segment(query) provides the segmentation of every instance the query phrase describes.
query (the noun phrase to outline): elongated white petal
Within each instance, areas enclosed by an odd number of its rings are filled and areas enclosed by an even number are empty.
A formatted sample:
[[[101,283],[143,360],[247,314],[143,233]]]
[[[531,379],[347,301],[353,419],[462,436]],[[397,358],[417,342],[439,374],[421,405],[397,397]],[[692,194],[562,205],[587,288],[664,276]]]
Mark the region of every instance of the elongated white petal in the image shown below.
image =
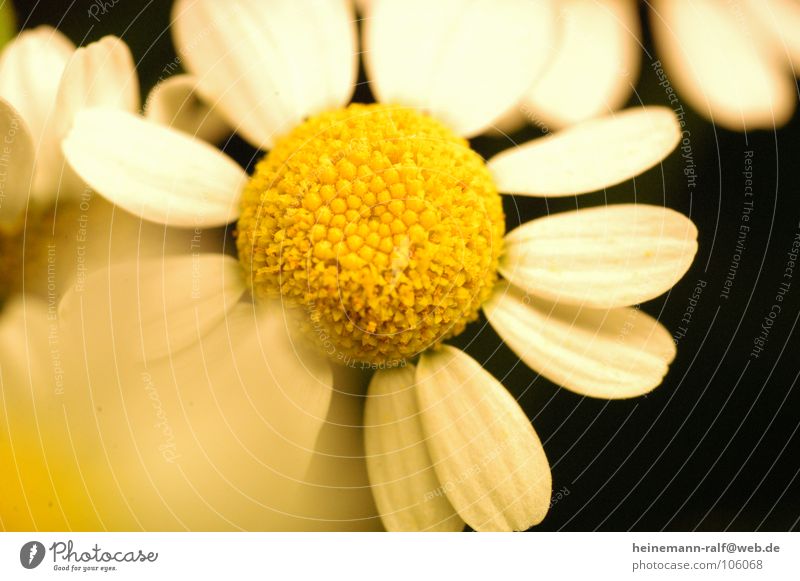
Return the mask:
[[[245,290],[238,262],[233,258],[220,254],[211,253],[121,263],[91,273],[82,284],[74,286],[62,299],[59,310],[66,326],[85,331],[113,326],[115,349],[125,354],[146,360],[153,360],[177,352],[193,343],[222,321],[228,311],[233,308]]]
[[[473,528],[480,531],[500,531],[523,530],[540,522],[548,510],[552,486],[549,465],[540,441],[524,412],[503,386],[470,357],[456,348],[445,346],[440,351],[423,354],[417,372],[417,391],[421,417],[432,459],[442,487],[461,517]]]
[[[56,96],[63,72],[75,48],[71,41],[60,32],[49,26],[41,26],[32,30],[24,31],[4,48],[0,60],[0,97],[6,100],[19,111],[30,128],[33,136],[37,143],[42,138],[48,119],[52,114]]]
[[[682,214],[666,208],[641,204],[623,204],[561,213],[528,222],[508,234],[500,267],[503,276],[524,290],[551,300],[590,307],[607,308],[632,305],[657,297],[671,288],[689,269],[697,250],[697,229],[691,221]]]
[[[97,107],[105,107],[136,113],[140,105],[138,78],[130,50],[124,41],[114,36],[107,36],[85,47],[77,49],[66,66],[57,95],[58,136],[63,137],[69,129],[75,114],[82,109]]]
[[[615,185],[638,175],[662,161],[676,146],[680,137],[680,129],[674,112],[664,107],[647,107],[640,109],[630,109],[608,117],[587,121],[549,136],[500,153],[489,161],[489,167],[493,174],[499,191],[524,195],[557,197],[591,192]]]
[[[504,341],[528,366],[553,382],[582,395],[610,399],[634,397],[648,392],[660,384],[676,354],[674,343],[668,331],[652,318],[635,308],[624,308],[609,310],[598,310],[554,304],[528,295],[504,281],[497,285],[491,298],[484,306],[484,311],[492,325]]]
[[[30,131],[25,121],[13,106],[4,100],[0,98],[0,132],[4,137],[5,156],[4,170],[5,174],[4,178],[0,183],[0,225],[18,225],[28,203],[28,194],[30,190],[34,167],[34,145]]]
[[[146,101],[144,114],[146,118],[189,134],[214,144],[231,131],[228,125],[220,115],[218,111],[208,106],[197,94],[197,80],[189,75],[177,75],[167,79],[156,85],[150,93]]]
[[[794,0],[746,0],[747,16],[762,25],[760,40],[764,44],[772,47],[775,58],[785,61],[792,67],[795,76],[800,76],[800,4]]]
[[[553,60],[525,98],[526,112],[538,122],[554,129],[566,126],[600,115],[606,114],[622,106],[631,94],[638,77],[640,56],[638,12],[635,0],[566,0],[559,3],[559,23],[561,32]]]
[[[356,72],[355,32],[352,8],[347,0],[317,0],[302,2],[291,0],[178,0],[173,10],[175,43],[188,68],[197,78],[201,92],[211,105],[222,112],[231,126],[256,147],[268,148],[277,136],[290,130],[307,116],[346,104],[353,90]]]
[[[670,81],[691,106],[704,116],[727,128],[735,130],[770,128],[784,124],[791,116],[796,106],[797,96],[793,79],[768,47],[763,45],[755,27],[750,20],[716,0],[695,0],[691,2],[676,2],[668,0],[659,0],[652,3],[651,20],[658,56],[662,60]]]
[[[57,141],[54,134],[55,104],[57,92],[64,69],[75,49],[74,44],[60,32],[48,26],[41,26],[32,30],[24,31],[5,47],[0,58],[0,98],[4,99],[16,109],[25,121],[30,130],[37,162],[31,187],[26,189],[36,201],[44,205],[50,203],[57,193],[53,190],[57,184],[50,160],[57,156]]]
[[[447,499],[434,470],[420,420],[415,388],[415,367],[408,367],[377,371],[370,384],[364,414],[364,434],[367,466],[373,495],[383,522],[388,531],[461,531],[465,525]]]
[[[72,55],[65,68],[57,92],[53,113],[48,120],[46,134],[37,158],[37,188],[59,193],[62,200],[66,196],[79,194],[85,187],[66,164],[60,143],[71,127],[76,114],[83,109],[94,107],[104,107],[132,112],[138,112],[140,102],[138,78],[130,51],[125,43],[117,37],[107,36],[98,41],[77,49]]]
[[[481,132],[519,100],[541,71],[549,56],[554,38],[554,11],[550,1],[501,0],[466,2],[459,0],[375,0],[371,4],[364,30],[365,65],[378,101],[416,107],[443,121],[461,135],[470,136]]]
[[[205,142],[127,113],[100,109],[81,111],[76,117],[74,126],[62,144],[69,163],[82,179],[102,195],[124,209],[145,219],[173,226],[186,227],[220,226],[233,221],[238,217],[238,196],[247,178],[244,171],[231,159]]]

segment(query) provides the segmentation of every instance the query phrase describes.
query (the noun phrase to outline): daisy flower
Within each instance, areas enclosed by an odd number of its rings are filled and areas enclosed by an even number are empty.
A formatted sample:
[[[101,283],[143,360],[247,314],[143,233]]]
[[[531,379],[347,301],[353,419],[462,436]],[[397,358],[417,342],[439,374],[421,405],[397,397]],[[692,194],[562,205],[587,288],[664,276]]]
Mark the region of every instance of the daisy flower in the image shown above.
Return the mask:
[[[645,393],[659,384],[676,352],[670,335],[659,323],[632,306],[668,291],[690,266],[697,247],[695,226],[683,215],[661,207],[628,204],[567,212],[535,220],[506,233],[500,192],[534,196],[571,196],[620,183],[659,163],[678,144],[679,126],[671,110],[647,107],[584,123],[484,161],[464,139],[485,130],[523,95],[547,59],[554,12],[549,2],[374,1],[362,35],[365,64],[378,104],[349,104],[357,73],[356,27],[349,2],[232,1],[180,0],[175,4],[173,29],[180,56],[194,78],[198,93],[253,145],[269,151],[249,176],[229,157],[204,142],[130,114],[105,110],[82,111],[63,145],[67,159],[80,176],[115,204],[147,219],[177,226],[226,224],[236,220],[238,261],[222,254],[170,260],[169,264],[133,264],[96,277],[123,281],[117,308],[139,329],[134,347],[144,359],[177,355],[224,323],[230,311],[246,309],[250,322],[272,317],[274,330],[297,325],[292,341],[318,347],[335,363],[360,362],[377,370],[369,387],[364,422],[369,479],[383,523],[389,530],[461,530],[465,522],[477,530],[522,530],[542,520],[550,502],[551,475],[543,447],[525,413],[501,384],[463,351],[442,343],[460,333],[483,312],[508,346],[542,375],[582,395],[620,399]],[[281,395],[310,404],[309,415],[324,415],[330,376],[318,375],[317,385]],[[61,307],[66,316],[72,316],[91,295],[69,297]],[[262,356],[268,358],[268,331]]]

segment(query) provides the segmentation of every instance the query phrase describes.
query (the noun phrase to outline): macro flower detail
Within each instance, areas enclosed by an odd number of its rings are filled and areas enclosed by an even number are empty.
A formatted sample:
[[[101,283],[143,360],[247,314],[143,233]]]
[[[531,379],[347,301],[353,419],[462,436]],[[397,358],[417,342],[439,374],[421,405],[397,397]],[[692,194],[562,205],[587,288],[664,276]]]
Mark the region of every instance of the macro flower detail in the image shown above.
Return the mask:
[[[75,172],[110,201],[148,220],[181,227],[224,225],[235,221],[239,264],[223,253],[170,259],[169,264],[121,265],[112,278],[128,281],[117,311],[127,313],[141,333],[128,341],[144,358],[173,356],[224,324],[231,312],[266,313],[303,333],[290,333],[293,342],[320,346],[334,362],[355,359],[381,367],[368,388],[364,423],[367,468],[384,525],[391,530],[460,530],[465,523],[478,530],[522,530],[542,521],[550,503],[551,475],[543,445],[514,397],[469,354],[441,342],[460,333],[482,310],[513,351],[543,375],[581,394],[610,398],[636,397],[661,382],[676,351],[661,324],[632,307],[668,291],[686,272],[697,250],[696,229],[689,219],[673,210],[641,204],[579,210],[544,217],[506,232],[500,195],[561,196],[588,193],[627,180],[661,162],[678,143],[679,127],[671,110],[647,107],[590,122],[484,160],[464,140],[485,130],[522,96],[547,59],[528,23],[551,30],[551,3],[507,0],[491,11],[478,11],[473,3],[440,3],[385,1],[372,3],[362,43],[378,104],[348,104],[356,76],[355,26],[349,2],[219,2],[184,0],[175,4],[175,40],[201,95],[253,146],[270,150],[249,176],[228,156],[196,138],[129,113],[101,110],[81,111],[63,147]],[[61,311],[74,318],[89,294],[65,298]],[[471,62],[474,30],[495,39]],[[314,441],[322,424],[322,410],[315,406],[308,441]],[[317,391],[331,390],[330,378],[318,374]],[[422,34],[447,28],[452,35]]]
[[[4,140],[3,178],[0,184],[0,263],[3,273],[0,283],[0,301],[14,293],[27,291],[44,295],[47,290],[48,263],[53,262],[56,251],[67,256],[76,245],[79,198],[85,187],[64,161],[59,143],[71,127],[74,115],[84,107],[102,107],[121,110],[137,110],[139,102],[139,87],[130,51],[120,39],[109,36],[85,47],[77,48],[63,35],[53,28],[43,26],[21,33],[6,46],[0,56],[0,132]],[[58,289],[62,290],[86,262],[90,262],[88,251],[81,255],[84,264],[77,264],[75,259],[60,261],[58,270],[52,263],[49,269],[58,271]],[[92,204],[92,217],[105,222],[108,203]]]
[[[337,348],[355,360],[379,363],[412,357],[462,330],[473,320],[494,286],[505,223],[500,198],[482,159],[446,127],[413,109],[355,104],[346,109],[314,117],[282,138],[259,165],[242,195],[242,212],[237,225],[239,257],[256,298],[283,298],[287,307],[306,308],[311,315],[308,323],[331,337]]]

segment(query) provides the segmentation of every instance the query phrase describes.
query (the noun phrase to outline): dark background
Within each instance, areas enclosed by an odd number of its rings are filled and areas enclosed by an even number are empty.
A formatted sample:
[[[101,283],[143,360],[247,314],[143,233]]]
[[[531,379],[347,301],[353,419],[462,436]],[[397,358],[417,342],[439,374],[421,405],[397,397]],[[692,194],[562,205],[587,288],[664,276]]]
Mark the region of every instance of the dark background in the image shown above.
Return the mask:
[[[555,502],[546,520],[536,530],[783,530],[800,528],[800,411],[798,319],[800,315],[800,268],[797,272],[761,355],[754,359],[749,354],[781,283],[791,242],[800,230],[800,114],[778,132],[732,133],[709,123],[685,107],[697,177],[696,188],[688,189],[680,152],[673,153],[663,164],[632,181],[600,193],[551,201],[528,198],[506,199],[509,226],[549,213],[612,202],[635,201],[666,205],[688,214],[700,229],[700,249],[692,269],[670,293],[642,307],[675,333],[698,281],[706,282],[685,337],[679,340],[678,355],[664,383],[650,395],[633,400],[612,402],[583,398],[555,386],[520,364],[489,327],[480,322],[457,339],[519,398],[542,439],[553,468]],[[132,48],[146,93],[175,58],[168,29],[170,0],[120,0],[96,21],[88,17],[89,0],[16,1],[15,5],[21,28],[50,23],[80,45],[112,33],[124,38]],[[743,208],[745,151],[753,151],[754,204],[743,254],[728,299],[719,297],[736,249]],[[654,56],[647,20],[643,17],[645,50],[638,85],[628,105],[669,104],[650,66]],[[235,137],[224,148],[245,166],[250,166],[259,154]],[[487,157],[511,144],[507,139],[482,137],[473,141],[475,148]],[[510,136],[518,143],[542,134],[538,129],[529,128]],[[364,77],[354,100],[372,100]]]

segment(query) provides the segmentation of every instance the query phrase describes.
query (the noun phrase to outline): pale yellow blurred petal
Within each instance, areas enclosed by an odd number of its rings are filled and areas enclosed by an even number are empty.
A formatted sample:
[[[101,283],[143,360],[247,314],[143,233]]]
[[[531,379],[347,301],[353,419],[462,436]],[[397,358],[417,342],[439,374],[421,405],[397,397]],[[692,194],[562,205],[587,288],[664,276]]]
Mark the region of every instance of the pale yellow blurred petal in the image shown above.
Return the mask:
[[[736,130],[768,129],[785,124],[791,116],[796,106],[797,96],[794,81],[781,60],[776,58],[768,43],[764,44],[753,22],[743,17],[745,11],[733,9],[715,0],[694,0],[690,2],[677,2],[670,0],[654,0],[652,4],[651,19],[657,54],[662,61],[671,81],[680,94],[700,114],[729,129]]]
[[[202,336],[221,322],[245,291],[239,264],[235,259],[221,254],[203,254],[157,258],[113,264],[107,268],[93,272],[79,285],[72,287],[62,300],[59,309],[63,325],[77,332],[91,333],[96,329],[113,327],[112,347],[127,356],[149,361],[175,353],[197,342]]]
[[[146,118],[186,133],[212,143],[216,143],[232,131],[228,125],[221,116],[219,112],[202,100],[197,93],[197,80],[189,75],[176,75],[161,82],[152,89],[146,101],[144,114]]]
[[[0,97],[12,105],[21,115],[30,131],[37,157],[58,155],[52,150],[58,146],[54,133],[55,106],[56,97],[64,70],[75,49],[74,44],[60,32],[49,26],[40,26],[34,29],[24,31],[6,46],[0,55]],[[51,203],[56,193],[53,189],[58,173],[50,167],[39,164],[36,169],[32,186],[24,191],[43,204]]]
[[[27,124],[18,111],[8,102],[0,98],[0,133],[6,137],[4,146],[7,159],[4,178],[0,183],[0,225],[11,227],[19,225],[24,211],[28,204],[28,193],[30,189],[34,168],[35,152],[33,139]]]
[[[114,336],[108,328],[96,327],[71,341],[74,353],[64,398],[65,412],[74,436],[74,459],[102,525],[112,530],[305,530],[319,528],[312,514],[300,514],[321,494],[333,503],[334,490],[303,490],[304,479],[315,450],[314,445],[325,422],[333,390],[330,365],[291,340],[281,311],[255,310],[252,304],[240,303],[222,321],[191,346],[157,363],[138,363],[119,347],[103,351],[103,344],[113,343]],[[73,336],[62,330],[62,344]]]
[[[625,104],[638,80],[641,49],[639,42],[640,33],[637,6],[634,0],[563,0],[559,5],[560,34],[554,57],[541,77],[525,97],[525,104],[540,122],[555,129],[611,112]]]
[[[763,27],[761,34],[762,42],[773,47],[774,58],[788,63],[796,77],[800,77],[800,4],[795,0],[745,0],[747,15]]]

